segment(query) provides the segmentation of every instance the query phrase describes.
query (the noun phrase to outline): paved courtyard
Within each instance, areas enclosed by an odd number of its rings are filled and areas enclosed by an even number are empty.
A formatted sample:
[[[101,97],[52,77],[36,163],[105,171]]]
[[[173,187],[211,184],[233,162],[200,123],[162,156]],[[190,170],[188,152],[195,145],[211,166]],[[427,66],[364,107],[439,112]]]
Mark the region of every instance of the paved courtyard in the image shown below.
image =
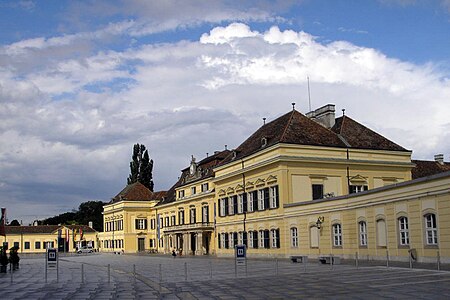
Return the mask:
[[[238,299],[368,299],[380,298],[403,299],[450,299],[450,272],[444,271],[378,266],[368,266],[356,268],[354,264],[322,265],[313,260],[306,264],[294,264],[288,260],[260,259],[248,260],[246,268],[242,266],[235,268],[234,260],[203,257],[176,257],[145,255],[119,255],[97,254],[61,257],[59,261],[59,272],[49,269],[45,278],[45,257],[22,258],[20,269],[12,273],[0,274],[0,299],[7,299]]]

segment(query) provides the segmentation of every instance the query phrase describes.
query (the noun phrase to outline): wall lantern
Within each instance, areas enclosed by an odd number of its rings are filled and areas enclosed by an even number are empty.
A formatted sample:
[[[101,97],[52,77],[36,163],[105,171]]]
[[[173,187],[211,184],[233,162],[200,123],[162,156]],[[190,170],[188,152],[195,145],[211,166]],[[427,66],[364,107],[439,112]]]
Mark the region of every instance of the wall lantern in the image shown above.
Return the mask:
[[[319,229],[321,229],[322,224],[324,221],[324,216],[319,216],[316,222],[316,227]]]

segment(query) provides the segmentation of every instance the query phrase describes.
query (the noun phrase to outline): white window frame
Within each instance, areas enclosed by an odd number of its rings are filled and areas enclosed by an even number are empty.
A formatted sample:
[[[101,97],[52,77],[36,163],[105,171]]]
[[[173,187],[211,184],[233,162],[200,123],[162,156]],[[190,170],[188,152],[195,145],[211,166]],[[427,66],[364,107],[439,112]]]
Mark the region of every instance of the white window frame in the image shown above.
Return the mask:
[[[261,211],[265,209],[264,204],[264,189],[260,189],[260,191],[259,189],[257,193],[258,201],[258,210]]]
[[[243,241],[243,232],[241,231],[242,232],[238,232],[238,245],[242,245],[244,244]]]
[[[270,208],[275,208],[277,207],[276,202],[277,204],[277,196],[276,189],[277,191],[277,186],[273,186],[269,188],[269,204]]]
[[[398,222],[399,238],[399,244],[403,246],[408,246],[409,244],[409,231],[408,218],[403,216],[398,218]]]
[[[254,210],[253,199],[254,193],[250,192],[248,193],[247,194],[247,211],[249,212],[253,212]]]
[[[140,230],[144,230],[145,228],[145,219],[136,219],[137,221],[137,227],[136,229]]]
[[[425,222],[426,242],[427,245],[434,245],[432,246],[438,245],[437,224],[436,215],[432,213],[431,213],[424,215]]]
[[[225,249],[225,233],[221,233],[221,248],[224,249]]]
[[[229,203],[228,208],[228,214],[230,215],[234,215],[234,205],[233,196],[231,196],[229,197],[228,198]]]
[[[243,194],[239,194],[238,196],[237,194],[237,202],[238,208],[237,210],[238,214],[242,214],[243,212]]]
[[[342,227],[340,223],[335,223],[337,224],[333,224],[332,228],[333,232],[333,246],[336,247],[341,247],[342,245]]]
[[[277,234],[277,230],[275,229],[271,229],[270,232],[270,238],[271,248],[277,248],[277,238],[278,238]]]
[[[360,246],[367,246],[367,224],[365,221],[361,221],[358,223],[359,233],[359,240]]]
[[[259,248],[264,249],[264,230],[260,230],[258,233],[258,238]]]
[[[195,195],[196,193],[196,186],[192,186],[194,187],[191,187],[191,195]]]
[[[185,191],[183,190],[179,190],[178,193],[178,198],[182,199],[183,198],[185,197]]]
[[[226,214],[225,207],[226,209],[225,205],[225,201],[227,201],[227,198],[221,198],[220,201],[221,202],[220,209],[220,216],[225,216]]]
[[[298,228],[296,227],[291,227],[290,231],[291,233],[291,247],[296,248],[298,247]]]
[[[249,231],[248,234],[248,242],[249,248],[255,248],[253,243],[254,239],[254,233],[253,231]]]
[[[234,248],[234,234],[235,233],[231,232],[229,234],[229,248],[232,249]]]
[[[203,183],[201,186],[201,192],[207,192],[209,190],[209,186],[208,183]]]
[[[202,207],[202,223],[206,223],[209,222],[208,217],[209,219],[209,214],[208,209],[209,211],[209,207],[210,206],[206,205]]]

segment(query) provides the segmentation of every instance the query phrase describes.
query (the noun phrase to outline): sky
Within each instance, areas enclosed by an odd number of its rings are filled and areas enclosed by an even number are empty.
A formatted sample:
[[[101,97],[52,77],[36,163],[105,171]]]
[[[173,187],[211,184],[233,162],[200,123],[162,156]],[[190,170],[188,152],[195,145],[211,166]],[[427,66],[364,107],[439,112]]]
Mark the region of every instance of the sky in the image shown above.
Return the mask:
[[[9,221],[16,219],[25,224],[75,209],[84,201],[108,201],[125,187],[134,143],[145,144],[154,163],[155,190],[166,190],[176,182],[181,170],[188,166],[192,155],[199,160],[219,150],[235,148],[263,124],[262,117],[268,122],[291,110],[293,101],[298,112],[307,113],[310,109],[307,83],[309,78],[312,110],[328,103],[335,104],[337,117],[344,108],[347,115],[413,152],[413,158],[433,160],[434,154],[443,153],[446,161],[450,161],[450,0],[376,0],[232,1],[209,0],[125,1],[16,1],[0,0],[0,207],[6,207]]]

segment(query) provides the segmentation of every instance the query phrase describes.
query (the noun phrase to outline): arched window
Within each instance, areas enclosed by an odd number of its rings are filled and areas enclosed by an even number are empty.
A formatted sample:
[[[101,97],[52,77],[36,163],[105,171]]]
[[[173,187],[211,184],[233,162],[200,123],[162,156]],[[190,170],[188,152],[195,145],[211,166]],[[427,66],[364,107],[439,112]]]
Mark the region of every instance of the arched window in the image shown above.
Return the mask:
[[[360,246],[364,246],[363,247],[367,246],[367,223],[364,221],[360,221],[358,225],[359,229],[359,238]]]
[[[333,246],[336,247],[341,247],[342,245],[342,229],[341,224],[335,224],[332,226],[333,234]]]
[[[409,245],[409,237],[408,218],[406,217],[399,217],[398,220],[399,240],[399,244],[403,246]]]
[[[425,220],[425,224],[426,242],[427,245],[438,245],[437,228],[436,215],[431,213],[424,216]]]
[[[297,227],[293,227],[290,229],[291,237],[291,247],[297,248],[298,246],[298,232]]]

